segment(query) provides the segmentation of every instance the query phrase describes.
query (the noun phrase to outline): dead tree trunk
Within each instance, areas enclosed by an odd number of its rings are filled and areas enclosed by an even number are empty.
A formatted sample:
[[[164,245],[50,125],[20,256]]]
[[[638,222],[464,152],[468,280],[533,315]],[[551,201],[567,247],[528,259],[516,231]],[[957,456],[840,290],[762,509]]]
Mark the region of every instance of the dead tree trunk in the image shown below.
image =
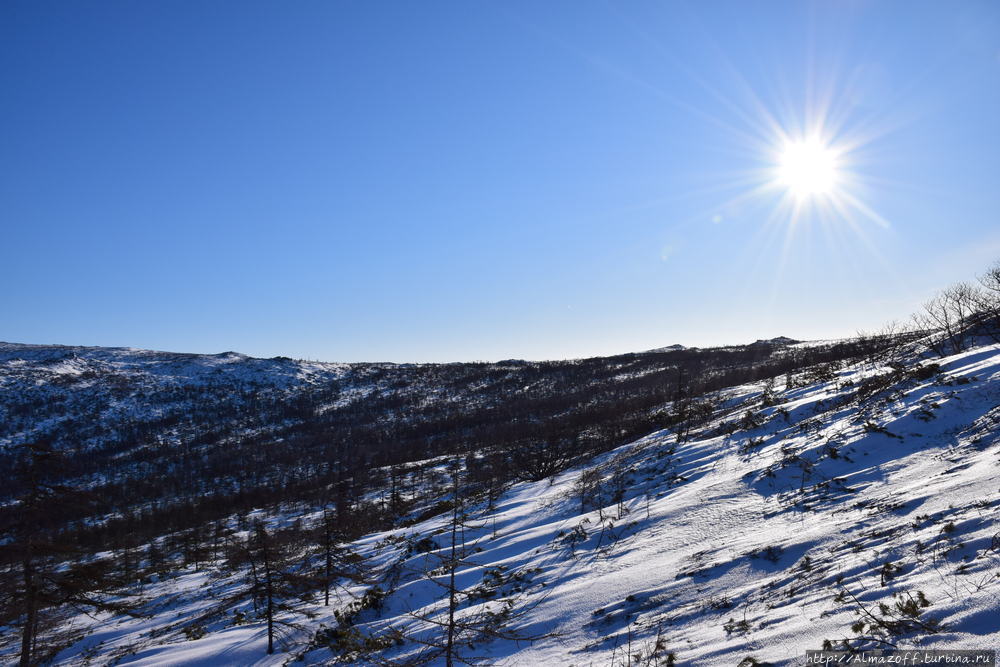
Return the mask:
[[[273,640],[273,573],[266,532],[262,523],[258,523],[256,531],[261,551],[261,556],[264,568],[264,580],[266,603],[265,614],[266,612],[268,641],[267,653],[270,655],[274,653]]]
[[[328,510],[324,508],[323,518],[324,524],[324,540],[325,562],[324,593],[324,606],[329,606],[330,592],[330,586],[332,570],[332,539],[330,521]]]
[[[26,549],[23,561],[23,577],[25,588],[25,606],[26,616],[22,634],[21,650],[19,663],[20,667],[29,667],[32,663],[32,656],[34,644],[34,634],[37,623],[37,592],[30,544]]]
[[[455,628],[455,615],[458,603],[455,577],[458,564],[457,549],[457,538],[460,508],[459,495],[459,476],[456,469],[453,473],[453,511],[450,538],[451,542],[450,547],[449,580],[448,588],[449,598],[449,610],[447,630],[446,653],[446,667],[453,667]]]

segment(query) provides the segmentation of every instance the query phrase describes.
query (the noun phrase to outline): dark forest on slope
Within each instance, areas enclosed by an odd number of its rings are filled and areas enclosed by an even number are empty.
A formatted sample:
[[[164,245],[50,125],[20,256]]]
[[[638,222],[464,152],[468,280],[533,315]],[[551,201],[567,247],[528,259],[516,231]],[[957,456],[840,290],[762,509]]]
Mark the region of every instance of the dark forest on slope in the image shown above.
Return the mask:
[[[57,529],[72,528],[73,539],[86,548],[191,528],[236,512],[280,503],[331,501],[347,532],[363,531],[392,520],[401,510],[361,500],[369,491],[393,485],[394,471],[407,464],[446,455],[466,457],[473,477],[484,483],[505,484],[518,479],[540,479],[581,459],[658,429],[674,426],[708,412],[702,396],[710,391],[865,354],[872,341],[803,347],[763,342],[746,346],[643,353],[571,361],[428,364],[424,365],[354,364],[296,377],[299,362],[283,358],[260,360],[241,357],[228,362],[251,370],[246,373],[194,373],[171,375],[115,366],[92,348],[9,346],[3,351],[8,367],[0,435],[11,443],[0,455],[0,469],[15,471],[29,444],[58,452],[58,464],[47,471],[51,482],[89,490],[85,497],[60,514]],[[192,366],[212,357],[146,352],[149,367]],[[15,484],[6,487],[4,523],[12,521],[9,502],[23,491]],[[69,360],[79,372],[53,375],[48,369]]]

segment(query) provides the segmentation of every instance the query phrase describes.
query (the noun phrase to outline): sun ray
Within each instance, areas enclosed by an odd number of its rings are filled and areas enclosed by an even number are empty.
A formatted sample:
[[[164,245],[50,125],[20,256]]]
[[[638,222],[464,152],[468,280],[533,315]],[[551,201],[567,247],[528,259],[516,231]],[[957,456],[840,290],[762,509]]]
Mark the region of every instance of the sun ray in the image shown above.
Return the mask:
[[[604,74],[642,89],[652,96],[717,128],[732,141],[725,150],[748,167],[733,173],[717,174],[711,186],[689,189],[679,195],[637,203],[620,212],[609,211],[607,215],[670,206],[675,203],[716,196],[718,200],[697,211],[674,219],[664,232],[673,234],[695,225],[706,224],[720,211],[746,208],[747,203],[771,201],[771,209],[743,249],[758,247],[753,272],[769,262],[774,272],[775,295],[794,253],[801,252],[803,243],[814,242],[836,247],[840,263],[856,260],[850,248],[859,246],[870,252],[876,248],[867,234],[871,228],[890,229],[890,223],[865,198],[865,187],[873,183],[860,169],[868,163],[873,144],[907,122],[899,114],[887,118],[879,109],[858,107],[855,101],[864,91],[863,73],[845,71],[843,58],[817,56],[811,47],[807,50],[802,85],[771,77],[759,80],[748,77],[745,66],[736,64],[710,32],[701,26],[701,41],[720,65],[721,77],[707,80],[642,27],[615,11],[618,20],[646,45],[654,48],[670,71],[678,72],[700,88],[717,111],[712,113],[707,106],[671,95],[670,89],[606,58],[598,57],[549,34],[561,46]]]
[[[888,220],[887,220],[860,200],[848,192],[845,191],[839,194],[849,205],[869,219],[885,229],[891,226]]]

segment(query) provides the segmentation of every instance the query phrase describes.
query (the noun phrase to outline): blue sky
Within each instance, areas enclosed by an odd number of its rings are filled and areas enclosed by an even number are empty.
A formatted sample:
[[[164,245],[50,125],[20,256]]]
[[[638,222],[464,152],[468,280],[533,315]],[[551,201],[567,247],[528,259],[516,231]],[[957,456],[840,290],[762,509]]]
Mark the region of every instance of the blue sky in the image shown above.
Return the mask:
[[[19,342],[107,345],[336,360],[427,361],[575,357],[640,350],[671,344],[712,345],[782,335],[804,338],[836,337],[905,317],[938,288],[974,275],[1000,256],[1000,6],[994,2],[533,2],[61,3],[11,1],[0,6],[0,218],[2,237],[0,339]],[[808,135],[819,127],[841,158],[840,213],[825,199],[806,200],[797,215],[773,176],[782,136]]]

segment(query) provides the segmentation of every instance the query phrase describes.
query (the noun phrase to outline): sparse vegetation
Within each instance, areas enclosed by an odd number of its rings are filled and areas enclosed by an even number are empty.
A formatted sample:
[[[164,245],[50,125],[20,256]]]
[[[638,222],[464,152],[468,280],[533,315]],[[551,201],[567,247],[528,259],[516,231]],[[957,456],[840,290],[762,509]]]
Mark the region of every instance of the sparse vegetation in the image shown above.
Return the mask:
[[[852,650],[912,642],[952,625],[947,608],[935,614],[931,600],[995,593],[1000,535],[987,531],[995,496],[939,500],[936,491],[981,474],[999,426],[980,354],[975,376],[951,360],[929,363],[924,344],[948,354],[982,344],[993,322],[978,309],[947,331],[891,331],[848,343],[791,349],[770,345],[637,355],[573,362],[426,366],[358,365],[310,386],[159,385],[89,373],[86,387],[66,378],[50,384],[52,406],[31,401],[1,408],[22,431],[35,407],[52,433],[15,448],[15,488],[0,509],[10,540],[0,545],[2,623],[23,633],[28,663],[47,661],[85,635],[58,627],[84,607],[115,618],[160,612],[158,595],[176,585],[206,601],[195,614],[157,626],[148,641],[199,641],[229,633],[259,632],[271,651],[296,659],[315,651],[342,663],[436,660],[475,663],[489,655],[492,641],[527,642],[547,638],[548,627],[525,621],[533,607],[568,582],[630,562],[632,539],[664,572],[652,572],[650,587],[630,585],[585,607],[585,625],[601,637],[583,650],[614,650],[614,664],[673,664],[688,624],[701,623],[719,641],[763,636],[790,605],[833,601],[818,618],[852,615],[849,636],[828,645]],[[75,391],[90,398],[99,417],[116,404],[159,406],[154,417],[86,424],[74,430],[52,415],[78,415]],[[928,449],[931,475],[895,488],[889,481],[922,455]],[[90,645],[75,654],[92,661],[124,657]],[[61,462],[42,469],[32,457]],[[971,299],[960,290],[943,299]]]

